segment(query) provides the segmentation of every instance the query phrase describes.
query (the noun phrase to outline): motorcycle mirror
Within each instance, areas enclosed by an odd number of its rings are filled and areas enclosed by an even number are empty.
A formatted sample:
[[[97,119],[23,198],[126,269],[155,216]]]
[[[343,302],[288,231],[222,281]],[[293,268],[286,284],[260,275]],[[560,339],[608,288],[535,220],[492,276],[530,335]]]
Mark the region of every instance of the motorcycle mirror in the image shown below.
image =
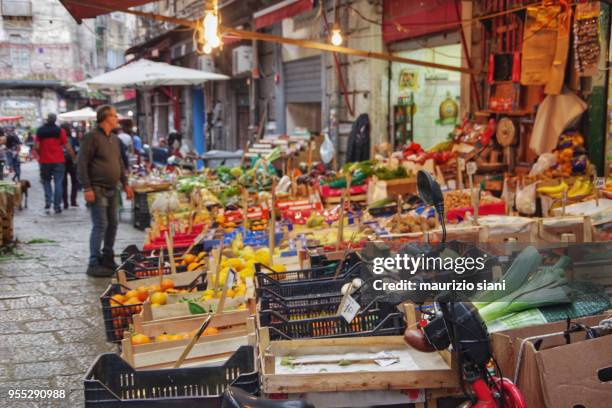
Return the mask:
[[[438,182],[434,180],[430,173],[419,169],[417,176],[417,187],[419,195],[424,202],[437,208],[440,203],[443,207],[443,197],[440,186]]]
[[[427,204],[433,206],[438,214],[443,233],[442,240],[443,244],[446,240],[446,229],[444,219],[444,198],[439,183],[434,179],[430,173],[422,170],[419,170],[417,174],[417,188],[420,198]]]

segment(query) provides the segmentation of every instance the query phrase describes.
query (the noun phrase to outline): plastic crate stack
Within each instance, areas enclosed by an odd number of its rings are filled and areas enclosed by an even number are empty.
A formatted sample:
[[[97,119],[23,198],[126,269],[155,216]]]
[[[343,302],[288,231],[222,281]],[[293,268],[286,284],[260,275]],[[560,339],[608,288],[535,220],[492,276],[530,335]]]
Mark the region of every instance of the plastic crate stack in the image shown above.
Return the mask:
[[[221,407],[223,393],[228,386],[239,387],[250,393],[256,393],[259,389],[259,379],[254,359],[255,355],[253,346],[242,346],[224,363],[216,366],[188,367],[176,369],[136,370],[114,353],[101,354],[87,372],[84,380],[85,390],[85,408],[114,408],[124,407],[140,408],[163,407],[198,408],[202,407],[211,408]]]
[[[405,325],[402,313],[393,305],[377,301],[364,305],[351,322],[347,322],[343,317],[337,314],[343,296],[341,292],[343,286],[354,279],[360,277],[365,264],[353,257],[343,262],[336,278],[337,266],[333,264],[309,269],[282,273],[266,273],[260,265],[256,267],[257,294],[259,303],[258,312],[258,321],[261,327],[268,327],[271,340],[307,338],[325,338],[382,335],[398,335],[403,333]],[[361,302],[361,296],[358,290],[352,295],[357,302]]]
[[[150,227],[151,221],[147,197],[148,197],[148,193],[142,192],[134,192],[133,209],[133,226],[140,230],[144,230]]]

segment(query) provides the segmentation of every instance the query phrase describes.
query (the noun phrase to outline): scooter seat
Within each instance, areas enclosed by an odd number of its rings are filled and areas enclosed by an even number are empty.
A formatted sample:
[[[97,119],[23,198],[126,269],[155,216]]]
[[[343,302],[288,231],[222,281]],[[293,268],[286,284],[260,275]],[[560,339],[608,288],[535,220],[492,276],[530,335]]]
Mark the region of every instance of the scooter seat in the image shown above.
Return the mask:
[[[220,408],[314,408],[314,406],[302,400],[274,400],[256,397],[241,389],[236,387],[228,387],[223,396],[222,407]]]

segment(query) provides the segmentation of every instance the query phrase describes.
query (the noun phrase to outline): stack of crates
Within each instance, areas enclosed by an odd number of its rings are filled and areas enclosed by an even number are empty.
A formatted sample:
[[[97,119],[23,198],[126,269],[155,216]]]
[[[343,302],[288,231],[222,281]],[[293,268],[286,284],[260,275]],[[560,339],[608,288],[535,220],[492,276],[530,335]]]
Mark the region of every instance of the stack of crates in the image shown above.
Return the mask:
[[[144,192],[134,192],[133,209],[133,226],[138,229],[144,231],[145,229],[150,227],[151,222],[151,218],[149,210],[148,199],[148,193]]]

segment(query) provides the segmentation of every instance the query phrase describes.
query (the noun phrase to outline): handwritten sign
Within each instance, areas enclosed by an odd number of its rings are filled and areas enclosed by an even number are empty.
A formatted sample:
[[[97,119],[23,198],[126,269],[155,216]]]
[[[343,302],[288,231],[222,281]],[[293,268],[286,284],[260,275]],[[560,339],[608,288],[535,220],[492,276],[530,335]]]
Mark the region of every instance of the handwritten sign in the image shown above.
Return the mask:
[[[477,166],[475,162],[468,162],[466,166],[468,175],[473,175],[475,174],[477,170]]]
[[[340,308],[340,313],[343,318],[349,323],[353,321],[360,309],[360,305],[353,297],[349,295],[345,297],[345,298]]]

